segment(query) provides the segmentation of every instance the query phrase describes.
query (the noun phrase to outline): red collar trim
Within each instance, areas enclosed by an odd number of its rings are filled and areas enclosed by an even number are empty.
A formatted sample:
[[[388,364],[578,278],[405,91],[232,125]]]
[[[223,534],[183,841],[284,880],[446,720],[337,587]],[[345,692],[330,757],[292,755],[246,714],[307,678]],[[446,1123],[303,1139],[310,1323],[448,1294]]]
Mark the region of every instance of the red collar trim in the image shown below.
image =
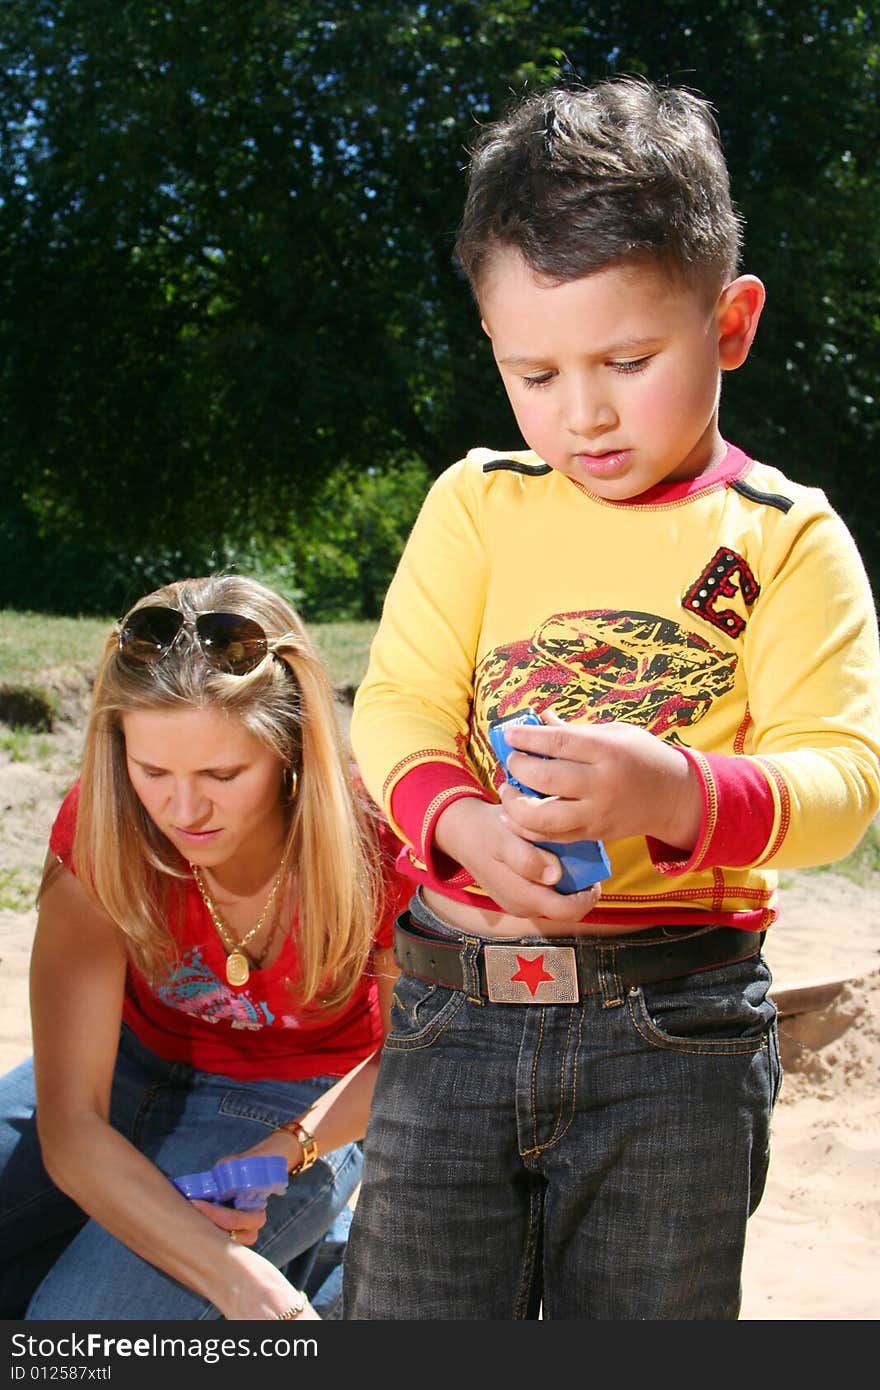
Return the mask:
[[[649,506],[679,502],[727,484],[745,474],[751,468],[752,460],[740,448],[725,442],[727,451],[721,461],[711,469],[691,479],[662,482],[631,498],[617,500],[602,498],[597,499],[612,505],[624,507]]]

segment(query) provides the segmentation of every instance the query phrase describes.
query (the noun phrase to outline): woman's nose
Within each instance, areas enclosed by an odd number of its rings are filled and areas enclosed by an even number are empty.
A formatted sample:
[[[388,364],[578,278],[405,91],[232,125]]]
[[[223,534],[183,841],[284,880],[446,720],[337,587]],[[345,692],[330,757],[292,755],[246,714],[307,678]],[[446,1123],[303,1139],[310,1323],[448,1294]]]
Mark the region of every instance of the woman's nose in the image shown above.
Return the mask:
[[[171,809],[175,824],[183,828],[189,828],[195,826],[209,814],[210,810],[207,800],[195,784],[188,781],[180,781],[175,784],[172,794]]]

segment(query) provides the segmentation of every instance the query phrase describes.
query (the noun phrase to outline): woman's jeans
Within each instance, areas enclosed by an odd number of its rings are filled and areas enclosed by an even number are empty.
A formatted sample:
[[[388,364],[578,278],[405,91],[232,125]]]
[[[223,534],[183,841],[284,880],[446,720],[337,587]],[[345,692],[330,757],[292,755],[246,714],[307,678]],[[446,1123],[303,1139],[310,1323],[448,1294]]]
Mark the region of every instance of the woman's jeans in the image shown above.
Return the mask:
[[[761,1199],[768,1166],[769,1122],[781,1078],[769,971],[761,956],[657,983],[590,995],[578,1004],[524,1005],[494,1003],[402,974],[398,980],[365,1142],[365,1166],[344,1266],[344,1319],[504,1320],[537,1318],[599,1320],[735,1319],[739,1313],[741,1268],[747,1220]],[[416,898],[410,908],[414,923],[473,943],[441,922]]]
[[[35,1100],[32,1062],[25,1062],[0,1079],[0,1318],[38,1320],[167,1320],[220,1318],[217,1308],[119,1243],[55,1187],[43,1168],[34,1118]],[[323,1077],[299,1081],[243,1081],[199,1071],[184,1063],[166,1063],[146,1048],[123,1026],[111,1097],[110,1123],[171,1178],[211,1168],[221,1157],[248,1149],[279,1125],[305,1110],[337,1078]],[[255,1248],[309,1294],[323,1317],[340,1317],[341,1263],[350,1215],[346,1204],[359,1180],[362,1162],[360,1145],[351,1144],[324,1155],[303,1174],[293,1177],[285,1194],[268,1198],[267,1217]]]

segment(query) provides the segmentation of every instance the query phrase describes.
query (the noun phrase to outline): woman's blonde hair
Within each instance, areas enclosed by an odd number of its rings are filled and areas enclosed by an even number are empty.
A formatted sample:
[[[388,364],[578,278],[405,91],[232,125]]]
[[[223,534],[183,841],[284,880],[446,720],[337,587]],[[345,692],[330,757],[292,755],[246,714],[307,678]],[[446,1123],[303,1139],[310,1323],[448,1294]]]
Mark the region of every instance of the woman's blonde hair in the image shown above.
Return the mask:
[[[72,865],[83,886],[123,931],[131,960],[154,980],[166,970],[174,943],[171,914],[181,908],[180,881],[190,877],[185,861],[147,815],[129,780],[121,716],[132,710],[212,708],[236,718],[297,775],[297,795],[290,805],[286,849],[297,887],[300,975],[295,983],[300,1000],[331,1011],[348,1001],[367,963],[379,911],[381,891],[371,813],[354,784],[348,752],[341,736],[332,686],[299,617],[286,601],[259,582],[239,574],[180,580],[140,599],[131,611],[159,604],[180,610],[188,625],[163,659],[147,664],[126,661],[119,651],[118,625],[107,638],[96,679],[84,748]],[[266,634],[271,652],[249,674],[235,675],[215,670],[205,659],[191,632],[195,616],[211,611],[237,614],[255,620]]]

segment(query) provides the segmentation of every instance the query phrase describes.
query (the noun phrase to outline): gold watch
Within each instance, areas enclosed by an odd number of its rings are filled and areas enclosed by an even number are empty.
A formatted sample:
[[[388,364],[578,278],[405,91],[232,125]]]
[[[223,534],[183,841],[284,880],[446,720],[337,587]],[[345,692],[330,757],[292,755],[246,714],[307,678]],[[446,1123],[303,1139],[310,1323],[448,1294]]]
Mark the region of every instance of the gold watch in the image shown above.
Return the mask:
[[[277,1127],[276,1132],[285,1131],[297,1138],[301,1145],[303,1153],[301,1161],[295,1166],[288,1170],[290,1177],[303,1172],[312,1166],[318,1157],[318,1143],[314,1136],[307,1131],[297,1118]]]

